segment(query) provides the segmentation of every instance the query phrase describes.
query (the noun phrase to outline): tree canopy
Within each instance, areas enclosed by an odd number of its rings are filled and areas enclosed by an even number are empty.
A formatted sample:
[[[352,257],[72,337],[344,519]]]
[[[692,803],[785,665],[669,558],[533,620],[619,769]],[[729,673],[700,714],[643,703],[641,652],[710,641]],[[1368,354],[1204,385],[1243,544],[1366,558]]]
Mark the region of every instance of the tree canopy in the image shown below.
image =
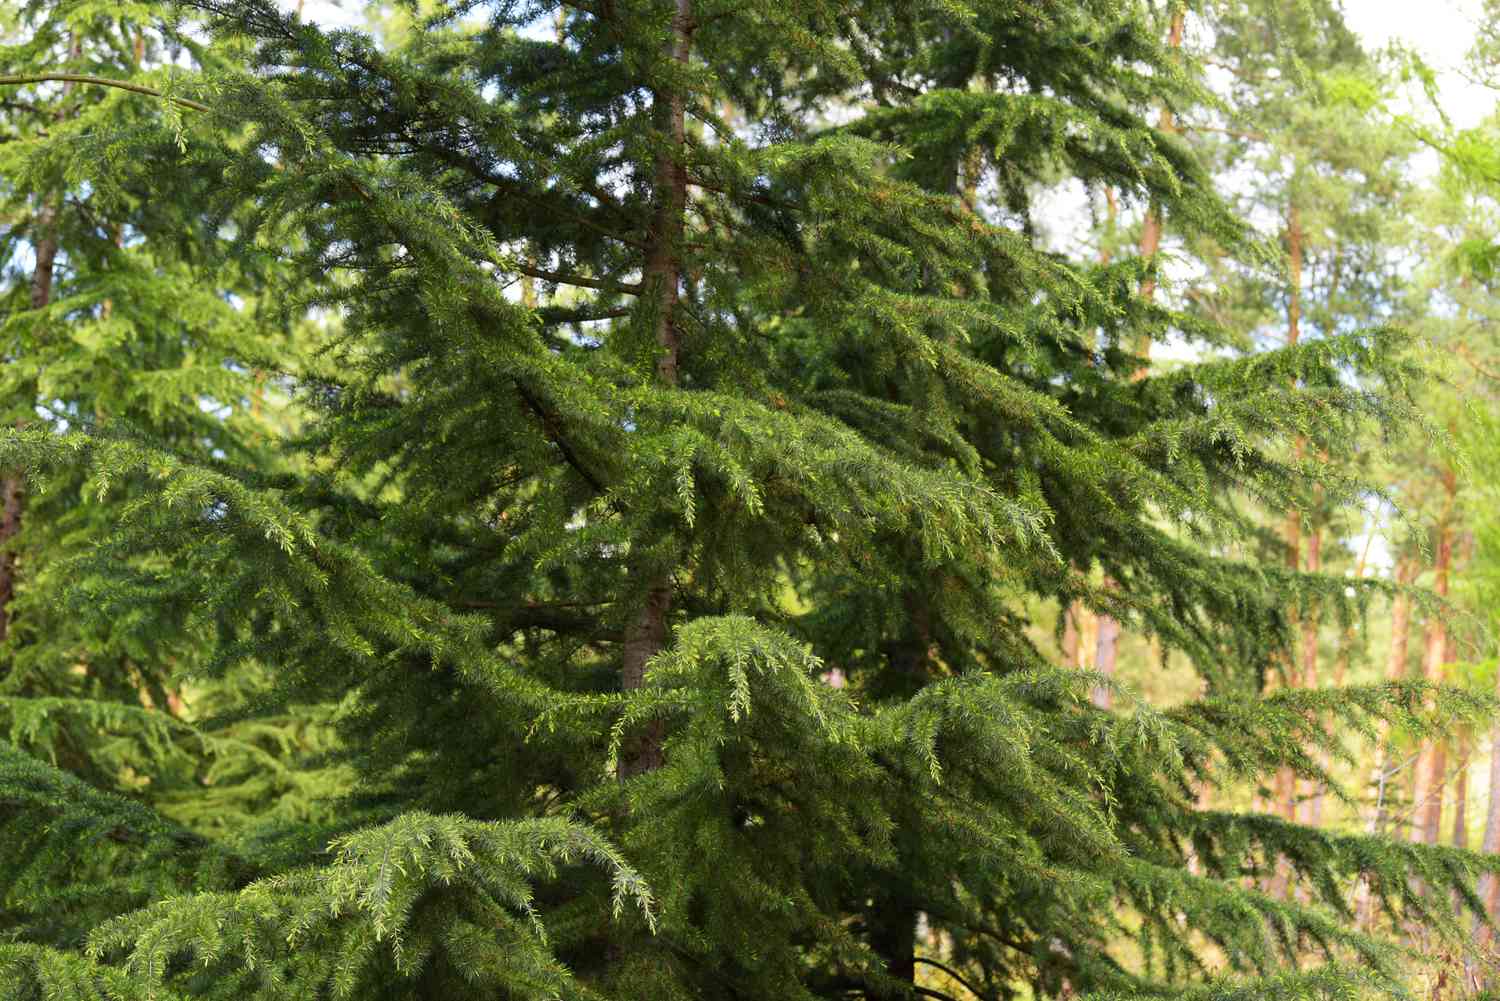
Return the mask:
[[[7,18],[0,67],[0,314],[6,430],[0,438],[0,988],[14,998],[893,998],[1406,996],[1412,942],[1460,944],[1488,911],[1476,888],[1496,856],[1234,804],[1234,794],[1362,796],[1343,776],[1361,736],[1437,741],[1488,713],[1490,700],[1431,672],[1333,688],[1302,684],[1298,642],[1324,622],[1342,635],[1410,584],[1284,558],[1271,517],[1330,524],[1397,497],[1367,456],[1384,442],[1447,449],[1393,301],[1389,225],[1403,189],[1388,160],[1415,146],[1371,124],[1384,73],[1326,4],[1120,2],[439,0],[371,8],[366,29],[329,29],[269,0],[26,2]],[[1046,607],[1102,615],[1193,675],[1193,689],[1160,706],[1128,678],[1063,662]],[[1067,191],[1111,211],[1103,236],[1060,249],[1046,232]],[[1183,24],[1207,25],[1238,83],[1219,93]],[[1236,142],[1257,143],[1260,187],[1229,186]],[[1304,291],[1308,336],[1260,337]],[[1297,236],[1265,238],[1266,205]],[[1128,248],[1118,226],[1167,233]]]

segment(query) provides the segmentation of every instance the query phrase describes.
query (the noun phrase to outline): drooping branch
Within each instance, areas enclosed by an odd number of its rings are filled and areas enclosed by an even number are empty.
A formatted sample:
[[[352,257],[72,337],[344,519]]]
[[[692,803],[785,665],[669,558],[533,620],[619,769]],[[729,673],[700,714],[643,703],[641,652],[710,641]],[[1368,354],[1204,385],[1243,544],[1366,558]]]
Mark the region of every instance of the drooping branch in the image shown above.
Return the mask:
[[[597,493],[605,493],[606,487],[602,480],[589,469],[569,443],[559,428],[557,418],[518,378],[514,383],[522,400],[531,411],[542,423],[548,438],[558,449],[569,466]]]
[[[946,974],[962,986],[977,998],[983,999],[987,996],[975,987],[966,979],[950,966],[924,956],[916,956],[914,963],[927,965],[939,970]]]
[[[0,75],[0,86],[15,86],[47,82],[57,82],[110,87],[167,100],[194,111],[207,112],[212,110],[209,105],[187,98],[169,94],[158,89],[127,81],[84,74],[53,73]]]

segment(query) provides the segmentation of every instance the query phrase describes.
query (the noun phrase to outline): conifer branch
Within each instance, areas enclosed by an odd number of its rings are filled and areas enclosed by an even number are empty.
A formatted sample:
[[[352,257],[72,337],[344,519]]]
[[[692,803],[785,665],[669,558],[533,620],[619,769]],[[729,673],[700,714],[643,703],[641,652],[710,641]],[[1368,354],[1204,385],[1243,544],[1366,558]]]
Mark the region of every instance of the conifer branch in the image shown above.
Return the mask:
[[[910,989],[914,993],[918,995],[939,999],[939,1001],[957,1001],[952,996],[937,990],[918,985],[912,985]]]
[[[127,81],[84,74],[52,73],[0,75],[0,86],[14,86],[46,82],[59,82],[109,87],[167,100],[188,109],[207,113],[213,109],[208,105],[191,99],[169,94],[161,90]]]
[[[555,414],[548,410],[535,395],[517,378],[513,383],[525,404],[542,423],[549,440],[553,442],[566,461],[596,493],[604,493],[606,488],[603,482],[587,468],[561,431]]]
[[[537,268],[519,262],[508,262],[509,269],[528,276],[559,284],[588,288],[609,292],[616,292],[633,295],[640,295],[644,287],[639,283],[614,283],[568,273],[558,272]]]
[[[928,965],[941,971],[948,975],[977,998],[984,999],[986,995],[977,989],[953,968],[945,964],[924,956],[915,956],[913,962],[917,964]]]

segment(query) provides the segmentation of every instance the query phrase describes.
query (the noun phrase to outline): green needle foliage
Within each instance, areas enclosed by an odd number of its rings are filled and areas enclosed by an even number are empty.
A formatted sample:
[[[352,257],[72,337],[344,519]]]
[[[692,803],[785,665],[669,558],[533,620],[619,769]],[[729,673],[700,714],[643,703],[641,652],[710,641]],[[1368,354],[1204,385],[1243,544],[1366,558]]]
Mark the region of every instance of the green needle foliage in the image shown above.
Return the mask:
[[[13,466],[3,473],[3,650],[0,656],[0,732],[8,776],[0,832],[8,861],[0,936],[77,944],[98,921],[187,887],[221,884],[228,852],[202,840],[209,831],[252,827],[262,812],[303,820],[319,813],[313,798],[337,789],[318,768],[304,768],[331,739],[325,706],[242,713],[269,690],[263,668],[251,664],[228,683],[205,685],[224,622],[165,608],[160,590],[144,605],[131,577],[167,569],[160,555],[142,551],[101,562],[100,554],[135,509],[159,503],[156,469],[72,463],[22,482]],[[0,156],[0,336],[5,424],[25,436],[81,435],[98,446],[123,448],[147,439],[163,456],[269,475],[286,466],[270,445],[275,426],[256,367],[287,351],[286,325],[263,306],[275,263],[221,254],[223,220],[206,211],[215,179],[180,151],[190,125],[162,105],[121,89],[48,81],[2,95]],[[175,58],[211,65],[225,56],[188,48],[159,30],[160,11],[148,5],[112,3],[26,4],[3,15],[3,67],[171,88],[164,64]],[[124,795],[148,825],[107,795]],[[49,777],[36,771],[38,761],[61,769]]]
[[[1039,245],[1034,217],[1058,185],[1110,186],[1130,205],[1159,205],[1168,228],[1258,254],[1185,145],[1149,126],[1158,105],[1203,101],[1191,67],[1164,43],[1167,12],[1120,0],[1056,2],[426,2],[385,19],[378,35],[318,29],[265,0],[193,0],[152,28],[197,54],[138,93],[69,92],[134,116],[75,132],[69,158],[44,143],[24,161],[97,168],[89,193],[138,183],[164,218],[143,256],[181,246],[182,268],[79,264],[78,276],[142,284],[116,293],[242,388],[196,383],[190,356],[161,363],[172,411],[110,409],[109,421],[23,422],[0,444],[0,462],[44,483],[86,484],[38,532],[81,526],[24,564],[38,604],[65,610],[79,647],[195,678],[203,719],[158,720],[127,693],[76,708],[87,729],[194,756],[233,755],[227,782],[119,788],[120,759],[49,754],[60,692],[16,687],[0,785],[0,826],[33,839],[0,855],[0,984],[16,998],[944,998],[924,975],[943,966],[975,996],[1326,997],[1403,992],[1400,949],[1351,922],[1356,886],[1372,889],[1388,926],[1464,930],[1482,857],[1198,808],[1197,787],[1261,782],[1285,767],[1312,781],[1382,718],[1425,734],[1486,709],[1482,700],[1413,683],[1341,691],[1262,691],[1291,644],[1287,609],[1314,601],[1355,614],[1345,582],[1230,557],[1259,531],[1236,498],[1283,507],[1320,485],[1329,506],[1358,502],[1370,488],[1324,464],[1287,460],[1291,439],[1332,455],[1415,419],[1396,333],[1346,330],[1286,349],[1225,355],[1139,379],[1139,345],[1169,336],[1218,347],[1226,335],[1137,294],[1153,260],[1078,261]],[[1130,699],[1103,713],[1088,692],[1110,680],[1050,664],[1027,619],[1037,600],[1081,601],[1191,659],[1209,694],[1169,713]],[[94,893],[128,877],[133,894],[60,926],[35,901]],[[293,396],[263,428],[246,421],[255,368]],[[8,679],[66,634],[40,628],[6,647]],[[287,322],[265,341],[252,333],[277,304]],[[1291,870],[1291,896],[1264,892],[1278,864]]]

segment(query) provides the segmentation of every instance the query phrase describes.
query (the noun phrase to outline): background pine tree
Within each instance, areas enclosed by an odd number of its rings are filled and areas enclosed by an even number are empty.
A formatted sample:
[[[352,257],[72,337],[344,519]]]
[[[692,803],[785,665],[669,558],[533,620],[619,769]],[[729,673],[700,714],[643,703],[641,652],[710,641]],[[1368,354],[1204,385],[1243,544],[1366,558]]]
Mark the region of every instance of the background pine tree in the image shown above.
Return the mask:
[[[203,213],[213,181],[175,153],[153,167],[131,159],[128,143],[148,137],[157,154],[173,150],[171,131],[187,127],[129,92],[55,79],[4,95],[2,259],[8,262],[0,297],[5,421],[25,440],[45,442],[70,433],[125,462],[96,467],[69,465],[28,481],[8,473],[0,575],[0,620],[6,648],[0,678],[0,762],[8,798],[3,821],[5,932],[20,939],[76,943],[101,920],[168,894],[222,880],[231,858],[203,835],[252,825],[268,810],[285,822],[314,815],[312,789],[325,795],[336,787],[294,767],[328,741],[326,713],[312,708],[234,718],[270,688],[253,664],[215,685],[201,674],[218,657],[221,621],[183,606],[137,604],[139,574],[157,580],[167,567],[156,558],[111,549],[119,526],[136,509],[162,502],[152,483],[164,462],[226,463],[268,476],[286,464],[269,448],[274,425],[264,397],[278,395],[251,367],[286,348],[283,328],[258,301],[266,289],[267,263],[216,257],[218,220]],[[159,12],[144,4],[29,4],[5,15],[5,68],[160,84],[183,43],[158,31]],[[154,450],[151,469],[138,449],[147,439]],[[97,160],[79,155],[80,148],[96,143]]]
[[[81,274],[101,283],[149,271],[128,299],[141,313],[142,371],[170,370],[170,408],[104,403],[111,381],[92,371],[68,383],[68,424],[31,425],[28,371],[88,357],[34,335],[16,340],[18,429],[5,435],[0,463],[65,490],[17,564],[43,615],[67,607],[70,624],[7,640],[7,684],[77,629],[76,647],[167,673],[148,710],[135,689],[91,702],[93,733],[172,736],[167,697],[179,673],[202,678],[204,719],[179,721],[208,749],[223,730],[278,751],[231,768],[232,781],[286,775],[269,791],[118,790],[119,760],[74,767],[31,736],[5,747],[0,822],[37,840],[0,858],[10,940],[0,945],[0,982],[19,997],[731,998],[1073,995],[1303,997],[1403,991],[1400,951],[1350,921],[1358,884],[1390,923],[1461,937],[1483,858],[1457,850],[1304,827],[1264,814],[1202,808],[1196,790],[1286,775],[1338,789],[1328,764],[1387,717],[1420,735],[1482,711],[1483,699],[1414,682],[1330,691],[1264,688],[1291,661],[1293,607],[1350,614],[1347,581],[1243,556],[1264,533],[1243,497],[1279,511],[1315,493],[1334,511],[1363,499],[1367,483],[1307,457],[1416,421],[1398,335],[1340,328],[1296,345],[1227,351],[1142,378],[1143,346],[1171,335],[1213,350],[1233,334],[1140,289],[1160,276],[1155,255],[1073,259],[1036,239],[1044,193],[1069,183],[1103,191],[1181,236],[1263,256],[1184,141],[1151,127],[1161,109],[1210,101],[1168,29],[1177,11],[1109,0],[1056,3],[435,3],[386,21],[380,35],[323,31],[263,0],[199,0],[151,29],[194,60],[165,59],[135,94],[97,83],[25,82],[41,98],[98,104],[96,126],[22,147],[26,205],[68,189],[58,165],[98,167],[75,191],[140,193],[115,207],[129,236]],[[1108,677],[1052,664],[1030,629],[1037,602],[1100,612],[1191,662],[1207,695],[1160,711]],[[60,7],[41,4],[10,79],[56,74],[82,35],[45,26]],[[111,901],[66,924],[32,916],[69,893]],[[81,337],[125,312],[123,288],[110,306],[67,316]],[[295,394],[275,421],[254,422],[259,385]],[[35,719],[46,693],[18,689],[6,712]],[[324,757],[306,754],[325,718],[337,731]],[[102,61],[88,75],[122,81],[136,68]],[[183,331],[181,302],[202,302],[206,320]],[[1089,699],[1096,685],[1118,689],[1114,713]],[[1277,869],[1298,893],[1264,892]],[[107,883],[128,867],[132,898]]]

